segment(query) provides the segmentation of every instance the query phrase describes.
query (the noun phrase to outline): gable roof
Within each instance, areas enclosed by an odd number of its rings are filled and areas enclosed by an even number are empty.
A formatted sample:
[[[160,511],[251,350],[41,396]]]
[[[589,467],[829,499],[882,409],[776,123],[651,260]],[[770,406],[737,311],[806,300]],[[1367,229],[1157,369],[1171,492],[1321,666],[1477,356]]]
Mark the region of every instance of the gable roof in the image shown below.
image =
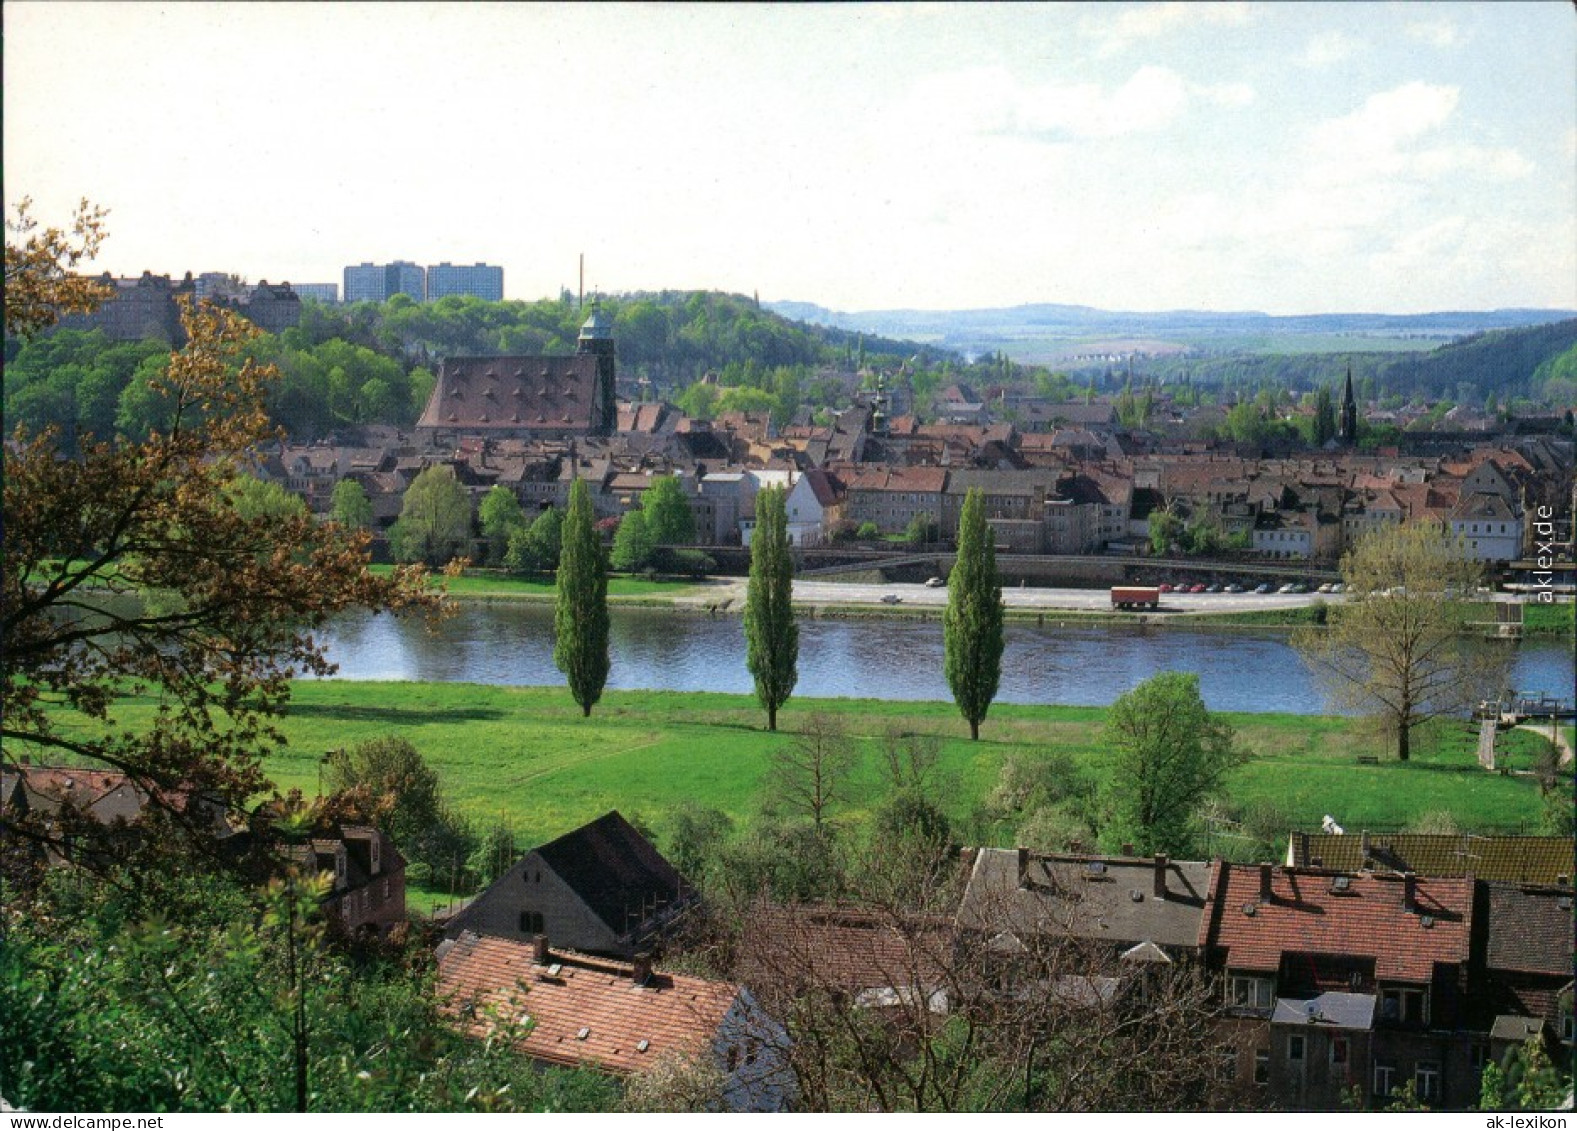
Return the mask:
[[[1573,971],[1574,948],[1573,927],[1573,893],[1571,888],[1530,890],[1507,885],[1487,884],[1488,936],[1486,964],[1491,969],[1569,977]]]
[[[1300,871],[1262,866],[1223,864],[1217,882],[1212,913],[1207,922],[1210,945],[1225,951],[1224,965],[1233,970],[1278,971],[1284,954],[1344,955],[1374,959],[1376,979],[1429,982],[1435,963],[1459,964],[1467,961],[1473,897],[1472,879],[1412,879],[1416,911],[1403,908],[1405,882],[1401,877],[1365,875],[1338,877],[1328,872]],[[1261,867],[1270,871],[1271,899],[1261,898]],[[1345,881],[1345,891],[1333,891],[1337,879]]]
[[[588,1064],[608,1072],[628,1074],[645,1070],[664,1052],[695,1056],[706,1054],[740,992],[739,986],[677,974],[652,973],[642,985],[635,982],[633,965],[560,950],[548,952],[549,964],[537,964],[533,945],[467,931],[438,949],[439,990],[444,1010],[474,1036],[487,1037],[495,1025],[488,1012],[497,1010],[510,1022],[528,1016],[533,1028],[515,1047],[535,1059],[566,1066]]]
[[[646,921],[658,910],[686,899],[690,886],[652,844],[614,810],[536,849],[536,854],[569,886],[594,914],[616,934],[622,935]]]
[[[481,357],[449,358],[442,361],[437,381],[417,428],[494,432],[593,430],[599,423],[598,359],[592,354],[536,357]]]
[[[1293,833],[1287,862],[1299,868],[1317,866],[1333,871],[1356,872],[1364,869],[1410,871],[1422,876],[1472,876],[1492,882],[1553,884],[1563,875],[1569,882],[1574,874],[1574,842],[1568,837],[1477,836],[1466,834],[1381,834],[1364,832],[1356,836],[1349,834]]]
[[[900,925],[875,912],[831,905],[785,906],[758,904],[746,915],[740,947],[738,971],[742,980],[764,999],[769,991],[795,992],[797,984],[812,982],[853,992],[888,989],[929,991],[943,983],[954,935],[951,923],[941,920],[916,918]]]
[[[956,917],[960,929],[1037,934],[1058,934],[1128,946],[1147,941],[1161,946],[1192,949],[1199,944],[1201,925],[1210,884],[1212,863],[1081,856],[1042,856],[1014,850],[979,849]],[[1157,868],[1164,874],[1164,897],[1154,895]]]

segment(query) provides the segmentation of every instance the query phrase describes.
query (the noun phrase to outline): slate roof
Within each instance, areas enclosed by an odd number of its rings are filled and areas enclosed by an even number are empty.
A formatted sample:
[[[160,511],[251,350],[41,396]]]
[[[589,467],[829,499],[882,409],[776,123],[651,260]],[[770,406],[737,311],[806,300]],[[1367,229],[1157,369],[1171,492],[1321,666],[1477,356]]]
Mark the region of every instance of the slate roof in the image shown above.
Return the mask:
[[[0,776],[0,805],[17,805],[32,813],[53,814],[66,806],[105,824],[111,824],[118,820],[135,821],[141,814],[147,797],[146,793],[123,773],[77,768],[28,766]]]
[[[1486,964],[1489,969],[1570,977],[1574,970],[1573,893],[1571,889],[1528,890],[1509,885],[1489,884],[1487,888],[1488,934]]]
[[[588,353],[569,356],[448,358],[442,362],[436,385],[416,427],[484,432],[592,430],[598,425],[598,358]]]
[[[679,902],[691,889],[669,862],[616,811],[611,812],[536,849],[536,852],[604,924],[621,936],[650,917],[659,908]]]
[[[1038,934],[1057,934],[1127,945],[1148,941],[1163,947],[1194,949],[1199,943],[1205,901],[1210,888],[1211,863],[1176,861],[1165,862],[1165,898],[1154,895],[1155,860],[1076,856],[1041,856],[1004,849],[979,849],[956,918],[961,929]]]
[[[537,965],[532,944],[466,932],[438,948],[439,991],[444,1010],[474,1036],[487,1036],[494,1026],[488,1007],[502,1011],[509,1020],[528,1015],[534,1026],[517,1047],[529,1057],[569,1067],[583,1063],[620,1075],[646,1070],[662,1054],[705,1055],[740,991],[737,985],[654,971],[643,986],[635,983],[632,965],[558,949],[548,952],[549,964]]]
[[[1342,955],[1373,959],[1378,981],[1430,982],[1435,963],[1460,964],[1467,962],[1473,903],[1473,880],[1466,878],[1414,879],[1416,911],[1404,910],[1404,881],[1399,877],[1366,874],[1338,877],[1328,872],[1271,870],[1271,900],[1262,900],[1260,866],[1224,864],[1217,879],[1206,941],[1224,954],[1223,965],[1232,970],[1276,972],[1284,954]]]
[[[1560,837],[1475,836],[1463,834],[1364,833],[1357,834],[1294,833],[1290,839],[1288,862],[1298,867],[1309,867],[1316,858],[1325,870],[1355,872],[1365,869],[1413,872],[1422,876],[1474,876],[1485,881],[1511,883],[1554,884],[1561,875],[1570,881],[1574,874],[1574,841]]]

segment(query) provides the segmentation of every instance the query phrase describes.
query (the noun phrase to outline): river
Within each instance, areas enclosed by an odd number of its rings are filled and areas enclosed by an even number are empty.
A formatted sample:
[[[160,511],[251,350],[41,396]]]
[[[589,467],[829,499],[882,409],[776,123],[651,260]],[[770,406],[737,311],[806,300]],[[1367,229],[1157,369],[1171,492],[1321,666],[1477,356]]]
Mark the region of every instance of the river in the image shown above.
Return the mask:
[[[1146,678],[1168,669],[1198,673],[1206,705],[1215,710],[1312,713],[1329,712],[1309,672],[1281,632],[1121,625],[1059,627],[1009,624],[998,702],[1104,706]],[[553,614],[547,604],[467,605],[432,632],[422,622],[362,614],[338,621],[323,637],[341,678],[474,683],[523,686],[563,684],[552,660]],[[948,700],[940,621],[801,619],[797,697],[863,697],[902,700]],[[657,609],[612,608],[610,688],[750,693],[741,620]],[[1520,690],[1569,694],[1573,679],[1569,644],[1558,637],[1487,646],[1514,649],[1511,684]]]

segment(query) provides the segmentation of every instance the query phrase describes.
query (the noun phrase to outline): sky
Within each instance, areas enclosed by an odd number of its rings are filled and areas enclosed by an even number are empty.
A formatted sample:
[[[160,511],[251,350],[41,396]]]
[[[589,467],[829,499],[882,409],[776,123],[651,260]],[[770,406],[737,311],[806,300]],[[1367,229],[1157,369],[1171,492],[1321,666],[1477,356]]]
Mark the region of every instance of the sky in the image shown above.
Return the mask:
[[[39,219],[60,224],[82,196],[110,209],[109,238],[95,266],[118,275],[226,271],[254,281],[342,282],[343,266],[366,261],[503,265],[506,297],[531,300],[575,289],[583,253],[588,290],[717,289],[844,310],[981,308],[1047,301],[1121,310],[1261,310],[1272,314],[1577,307],[1577,15],[1570,3],[1293,3],[938,5],[75,3],[8,0],[4,8],[4,153],[6,205],[30,195]]]

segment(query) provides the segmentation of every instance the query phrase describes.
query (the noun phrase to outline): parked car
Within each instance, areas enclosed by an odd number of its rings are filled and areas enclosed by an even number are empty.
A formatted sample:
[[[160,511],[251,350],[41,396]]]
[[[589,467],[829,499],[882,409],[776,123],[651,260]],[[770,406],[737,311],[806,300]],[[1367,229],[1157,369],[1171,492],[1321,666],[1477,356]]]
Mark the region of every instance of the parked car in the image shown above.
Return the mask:
[[[1291,594],[1297,591],[1294,583],[1285,583],[1276,591],[1281,594]]]
[[[938,588],[943,587],[946,583],[941,577],[932,577],[925,582],[926,588]]]
[[[901,602],[901,596],[889,593],[882,596],[880,601],[884,604],[895,605]]]
[[[1254,588],[1253,592],[1257,594],[1267,594],[1271,592],[1273,588],[1270,583],[1266,582],[1267,583],[1261,583]]]
[[[1196,583],[1188,588],[1187,592],[1194,594],[1202,593],[1206,591],[1206,586],[1202,583]]]
[[[1317,588],[1317,592],[1323,594],[1328,594],[1333,592],[1333,583],[1327,582],[1328,583],[1323,583]]]
[[[1168,583],[1163,583],[1158,586],[1159,592],[1164,594],[1174,592],[1174,587]]]
[[[1220,593],[1224,590],[1220,583],[1212,583],[1205,587],[1205,593],[1214,594]]]
[[[1240,594],[1245,591],[1244,587],[1237,583],[1230,583],[1222,590],[1227,593],[1236,594]]]
[[[1342,594],[1345,590],[1345,584],[1341,582],[1337,582],[1332,584],[1330,592],[1333,594]]]

